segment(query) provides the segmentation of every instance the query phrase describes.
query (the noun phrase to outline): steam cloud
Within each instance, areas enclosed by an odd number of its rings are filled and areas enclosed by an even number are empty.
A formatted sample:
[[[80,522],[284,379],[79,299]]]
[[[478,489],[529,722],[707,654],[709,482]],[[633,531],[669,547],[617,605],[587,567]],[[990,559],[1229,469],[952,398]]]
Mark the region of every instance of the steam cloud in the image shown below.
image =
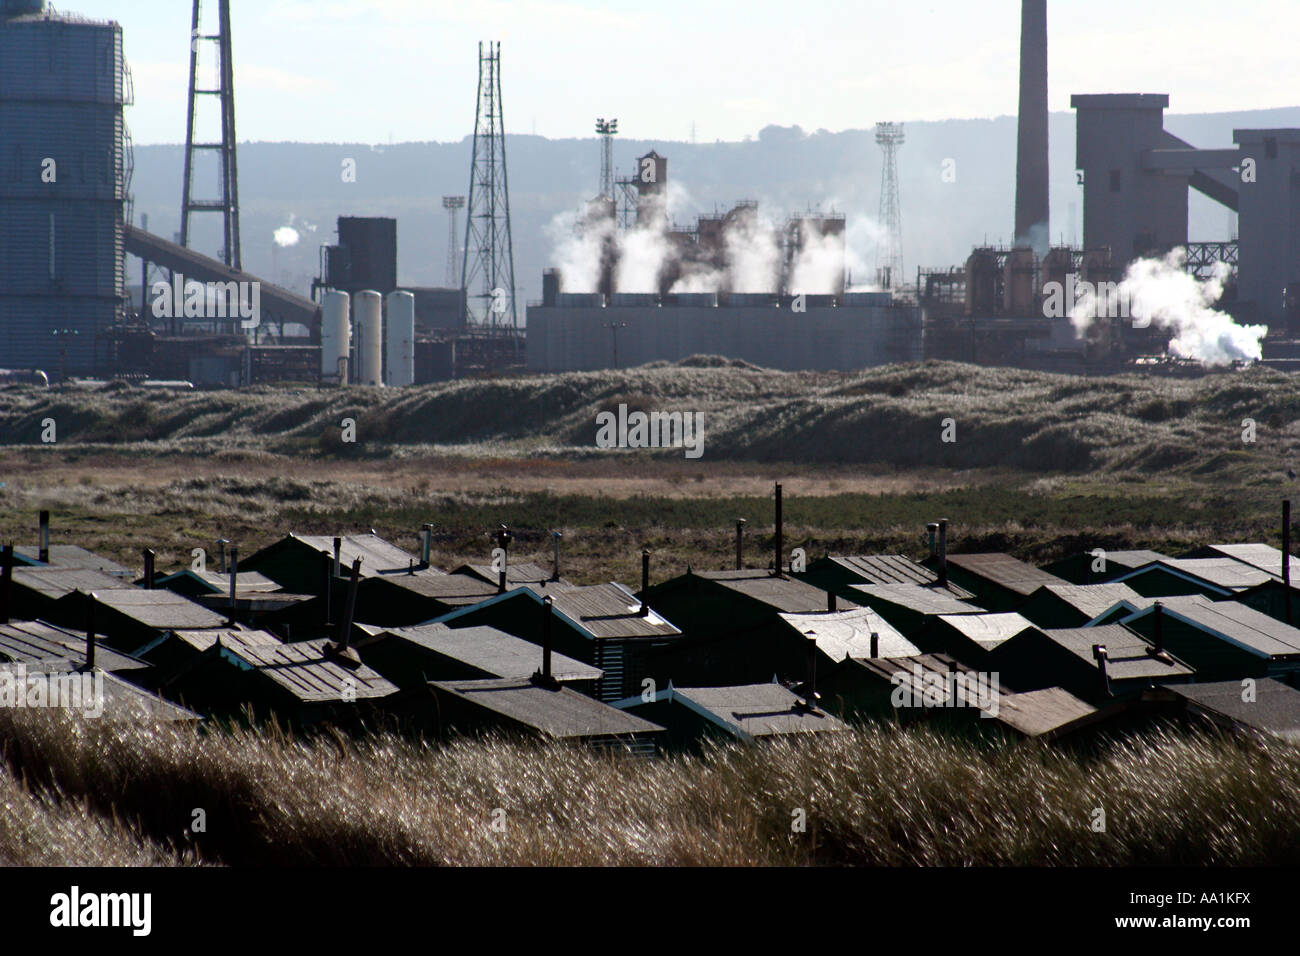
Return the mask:
[[[276,229],[273,234],[273,240],[276,246],[283,248],[295,246],[300,240],[300,234],[297,229],[290,226],[284,226]]]
[[[1241,326],[1231,316],[1212,307],[1222,296],[1231,268],[1224,263],[1216,263],[1209,279],[1201,280],[1185,271],[1186,249],[1176,248],[1163,258],[1140,259],[1132,263],[1117,288],[1107,288],[1100,302],[1097,296],[1086,296],[1075,305],[1069,315],[1077,336],[1083,337],[1099,315],[1123,315],[1125,306],[1136,328],[1151,324],[1174,333],[1167,350],[1173,356],[1197,361],[1208,367],[1226,366],[1234,361],[1259,360],[1262,356],[1262,340],[1268,331],[1265,325]]]
[[[814,228],[805,228],[802,245],[790,263],[788,275],[783,277],[783,236],[780,224],[756,210],[743,210],[729,222],[722,236],[722,265],[691,256],[690,244],[669,223],[691,206],[690,197],[680,184],[670,181],[659,207],[644,208],[638,225],[620,232],[610,217],[568,211],[555,217],[547,230],[553,248],[552,259],[561,276],[561,287],[565,293],[598,293],[604,264],[613,261],[613,291],[623,293],[658,293],[662,276],[675,274],[669,293],[723,292],[746,293],[834,294],[842,290],[845,266],[865,272],[866,259],[860,249],[873,248],[880,230],[866,220],[856,218],[847,235],[819,232]],[[875,288],[856,284],[855,290]]]

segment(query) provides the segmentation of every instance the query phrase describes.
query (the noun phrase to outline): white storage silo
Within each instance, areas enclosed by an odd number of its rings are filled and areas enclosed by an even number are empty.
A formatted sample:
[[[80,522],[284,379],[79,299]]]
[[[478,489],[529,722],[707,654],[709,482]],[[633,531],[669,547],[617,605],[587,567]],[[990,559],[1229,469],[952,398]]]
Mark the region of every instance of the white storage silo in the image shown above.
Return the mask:
[[[378,292],[366,290],[358,292],[354,295],[353,309],[357,340],[357,383],[363,385],[382,385],[382,310],[383,298]]]
[[[350,297],[347,292],[331,291],[326,293],[322,306],[321,343],[321,376],[324,381],[337,381],[341,384],[347,384],[346,362],[350,346]]]
[[[404,291],[394,291],[387,296],[387,331],[386,335],[387,381],[389,385],[400,386],[414,384],[415,297],[412,293]]]

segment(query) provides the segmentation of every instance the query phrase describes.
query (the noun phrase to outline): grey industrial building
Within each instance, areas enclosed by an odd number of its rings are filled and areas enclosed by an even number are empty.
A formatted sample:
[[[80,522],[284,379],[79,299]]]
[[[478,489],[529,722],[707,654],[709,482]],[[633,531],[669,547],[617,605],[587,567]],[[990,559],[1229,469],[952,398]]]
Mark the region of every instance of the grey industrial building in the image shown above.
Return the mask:
[[[798,296],[804,311],[796,311],[796,297],[764,294],[617,294],[606,298],[600,294],[565,294],[546,291],[542,304],[527,309],[527,357],[529,370],[552,372],[635,366],[653,361],[677,361],[693,355],[721,355],[769,368],[791,370],[849,370],[897,362],[920,361],[923,353],[920,309],[914,306],[893,303],[889,293],[854,293]]]
[[[130,100],[130,84],[123,56],[121,26],[45,10],[41,0],[0,0],[0,225],[0,365],[74,374],[91,372],[105,346],[104,333],[122,316],[124,272],[123,227],[129,188],[129,164],[123,110]]]

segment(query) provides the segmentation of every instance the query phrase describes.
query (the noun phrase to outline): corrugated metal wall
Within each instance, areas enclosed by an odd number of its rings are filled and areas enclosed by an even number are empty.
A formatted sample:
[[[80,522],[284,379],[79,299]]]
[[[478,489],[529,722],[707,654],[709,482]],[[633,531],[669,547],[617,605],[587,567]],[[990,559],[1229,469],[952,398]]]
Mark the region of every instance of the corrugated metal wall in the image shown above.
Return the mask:
[[[124,283],[122,224],[125,168],[123,108],[126,90],[121,28],[115,23],[93,23],[69,16],[39,16],[0,21],[0,367],[41,367],[51,374],[91,374],[107,350],[101,335],[119,314]],[[45,181],[46,159],[54,160],[54,182]]]

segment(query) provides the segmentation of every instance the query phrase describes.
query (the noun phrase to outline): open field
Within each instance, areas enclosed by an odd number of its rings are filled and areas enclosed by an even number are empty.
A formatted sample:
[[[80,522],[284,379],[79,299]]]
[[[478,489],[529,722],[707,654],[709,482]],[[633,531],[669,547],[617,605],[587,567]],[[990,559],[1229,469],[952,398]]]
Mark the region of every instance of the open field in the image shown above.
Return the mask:
[[[0,818],[0,863],[119,864],[194,863],[304,865],[960,865],[1293,864],[1300,862],[1300,748],[1275,742],[1267,747],[1159,733],[1087,758],[1034,745],[979,745],[926,732],[885,727],[754,747],[725,746],[693,759],[635,760],[569,748],[472,739],[441,748],[385,735],[293,741],[275,733],[201,733],[180,726],[149,730],[44,712],[0,711],[0,794],[11,811]],[[205,833],[190,832],[196,808],[205,811]],[[1106,810],[1106,832],[1091,829],[1097,807]],[[802,808],[808,825],[803,833],[792,825]]]

